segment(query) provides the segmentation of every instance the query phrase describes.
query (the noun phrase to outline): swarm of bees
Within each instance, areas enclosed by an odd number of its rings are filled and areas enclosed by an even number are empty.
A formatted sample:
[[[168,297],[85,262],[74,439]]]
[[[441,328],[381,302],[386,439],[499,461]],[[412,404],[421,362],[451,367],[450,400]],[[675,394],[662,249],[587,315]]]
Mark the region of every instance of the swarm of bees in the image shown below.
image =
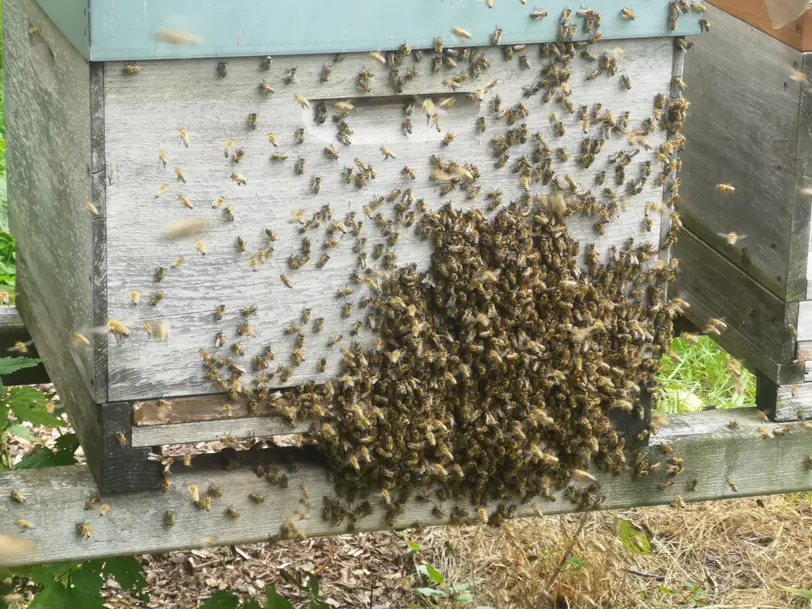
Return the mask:
[[[257,346],[263,331],[258,317],[239,320],[234,333],[217,328],[200,352],[206,380],[218,386],[232,402],[271,403],[270,411],[293,421],[306,417],[315,420],[312,432],[335,475],[337,494],[347,501],[382,490],[381,501],[392,519],[411,495],[439,486],[437,497],[467,498],[476,507],[493,500],[519,500],[568,488],[568,497],[585,507],[597,507],[603,499],[591,467],[619,474],[627,470],[625,444],[608,419],[612,409],[642,417],[640,386],[649,383],[672,336],[672,321],[682,305],[662,302],[665,284],[675,277],[676,263],[657,263],[657,247],[646,241],[610,248],[606,261],[593,245],[580,246],[567,231],[568,217],[594,217],[597,235],[626,208],[626,197],[641,193],[646,184],[666,187],[666,201],[646,207],[646,226],[652,231],[651,210],[671,222],[665,244],[672,245],[681,226],[673,207],[678,202],[680,134],[688,104],[680,97],[656,96],[646,118],[597,104],[577,107],[572,98],[574,60],[587,62],[586,80],[614,78],[618,89],[638,94],[620,61],[621,50],[593,53],[603,18],[595,10],[581,9],[560,16],[558,41],[538,46],[544,63],[521,99],[504,102],[492,91],[498,80],[475,86],[492,62],[481,48],[450,49],[437,38],[430,67],[453,92],[459,97],[412,99],[403,108],[402,136],[424,127],[439,134],[428,166],[396,168],[398,182],[373,195],[363,210],[335,218],[328,203],[312,216],[297,211],[291,216],[301,245],[271,277],[272,287],[296,294],[298,272],[325,267],[342,243],[353,242],[358,264],[337,296],[337,315],[346,325],[333,329],[315,307],[285,324],[291,352],[276,359],[269,343]],[[299,125],[294,134],[261,136],[273,169],[305,177],[307,196],[326,195],[334,184],[351,185],[353,194],[376,185],[376,167],[351,152],[353,102],[335,102],[336,144],[319,145],[319,160],[283,152],[283,139],[306,151],[311,139]],[[461,146],[440,124],[463,94],[481,109],[472,127],[489,136],[496,169],[516,174],[517,199],[499,189],[481,190],[479,169],[474,164],[441,157]],[[417,67],[425,52],[404,45],[395,52],[373,52],[353,83],[363,94],[385,84],[374,72],[389,69],[389,85],[397,94],[420,73],[403,65],[409,56]],[[232,235],[230,244],[255,271],[273,255],[277,233],[267,228],[263,237]],[[397,266],[396,247],[409,228],[434,247],[429,268],[420,272],[413,266]],[[225,150],[229,188],[249,189],[251,152],[240,166],[245,151],[228,139]],[[486,205],[434,209],[416,193],[425,178],[444,200],[455,190]],[[328,120],[327,106],[310,94],[312,101],[289,87],[286,102],[321,124]],[[297,379],[301,369],[337,375],[318,386],[313,378],[277,400],[270,388]],[[381,167],[391,168],[406,147],[387,142],[374,145]],[[554,107],[540,112],[549,137],[528,128],[532,96]],[[529,45],[502,45],[501,54],[530,69]],[[306,350],[315,340],[344,356],[339,368]],[[222,208],[225,222],[241,223],[240,206],[218,196],[213,207]],[[195,235],[207,227],[200,219],[166,230],[173,238]],[[504,505],[491,513],[481,508],[473,518],[492,523],[511,516]],[[192,486],[189,496],[200,510],[209,510],[213,499]],[[328,83],[343,57],[318,69],[317,80]],[[563,166],[570,161],[585,170],[600,163],[595,181]],[[337,173],[323,177],[311,174],[311,168],[323,159]],[[610,157],[601,149],[611,138],[624,139],[624,147]],[[575,131],[581,141],[579,149],[563,147],[560,138]],[[260,114],[251,112],[242,128],[250,132],[259,128]],[[297,67],[285,67],[282,83],[298,84]],[[121,321],[107,328],[119,338],[129,336],[129,329]],[[647,143],[657,129],[672,137],[660,146]],[[151,278],[169,283],[173,272],[166,265]],[[183,128],[177,133],[181,147],[195,144]],[[473,38],[466,29],[452,28],[454,40]],[[214,324],[226,323],[223,304],[214,312]],[[548,13],[535,8],[528,18],[541,22]],[[205,257],[209,246],[201,239],[192,246]],[[228,63],[219,61],[216,72],[227,79]],[[621,18],[633,22],[634,12],[624,7]],[[151,297],[155,306],[165,297],[161,290]],[[451,516],[462,523],[469,517],[459,511]],[[588,40],[573,40],[582,26]],[[177,181],[185,185],[187,176],[178,168]],[[250,501],[262,504],[263,494],[252,494]],[[263,79],[260,92],[275,93]],[[282,534],[297,535],[289,522]],[[361,340],[368,329],[375,344]],[[649,162],[635,156],[649,150]],[[499,28],[490,39],[501,44]],[[313,231],[323,226],[323,241]],[[270,73],[269,57],[261,68]]]

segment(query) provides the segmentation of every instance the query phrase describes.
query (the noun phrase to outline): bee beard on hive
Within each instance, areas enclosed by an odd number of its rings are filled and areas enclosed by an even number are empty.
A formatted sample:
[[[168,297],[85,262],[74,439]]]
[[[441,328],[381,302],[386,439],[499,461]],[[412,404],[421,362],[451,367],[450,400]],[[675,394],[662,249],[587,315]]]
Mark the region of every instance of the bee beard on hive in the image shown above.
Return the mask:
[[[649,380],[658,363],[646,357],[646,350],[671,338],[671,320],[662,308],[629,301],[628,293],[643,280],[664,281],[664,274],[644,274],[627,251],[618,252],[605,264],[593,258],[585,272],[578,269],[579,246],[549,211],[520,209],[515,203],[489,222],[479,210],[459,212],[448,205],[423,217],[419,229],[433,241],[434,249],[429,270],[419,274],[414,266],[399,268],[384,284],[370,308],[379,340],[376,347],[362,352],[358,345],[344,361],[343,377],[335,381],[335,402],[327,417],[330,433],[321,435],[319,443],[335,475],[337,493],[350,500],[384,488],[385,503],[399,505],[412,493],[433,486],[441,487],[440,497],[468,498],[479,506],[492,499],[525,499],[537,495],[548,496],[571,483],[571,469],[587,469],[590,463],[615,473],[625,472],[624,445],[608,419],[608,410],[620,399],[639,405],[638,387]],[[580,501],[584,494],[569,492],[568,497]]]

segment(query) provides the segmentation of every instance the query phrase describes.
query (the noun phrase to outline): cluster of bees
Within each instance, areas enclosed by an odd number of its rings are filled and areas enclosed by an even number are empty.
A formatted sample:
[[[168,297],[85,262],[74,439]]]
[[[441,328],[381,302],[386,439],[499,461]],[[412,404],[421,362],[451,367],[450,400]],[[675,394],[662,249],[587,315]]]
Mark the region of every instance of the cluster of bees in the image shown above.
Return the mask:
[[[489,137],[495,168],[514,173],[521,188],[519,196],[505,201],[501,189],[483,193],[479,167],[432,154],[428,169],[404,167],[401,174],[408,185],[424,172],[442,198],[459,189],[469,201],[485,196],[486,205],[459,210],[449,203],[436,210],[406,186],[372,198],[361,210],[337,218],[329,202],[311,215],[294,211],[302,242],[298,252],[287,257],[280,284],[293,290],[299,269],[328,265],[332,248],[345,238],[354,239],[357,262],[340,294],[343,319],[359,316],[347,333],[318,338],[342,353],[342,368],[320,385],[314,380],[296,386],[281,399],[273,387],[288,384],[296,368],[307,363],[326,374],[327,359],[310,360],[304,346],[324,328],[324,318],[307,308],[284,332],[295,341],[288,360],[269,345],[248,358],[243,341],[255,337],[254,304],[239,311],[235,341],[219,328],[212,343],[199,350],[206,380],[217,384],[230,402],[247,401],[250,411],[267,402],[292,423],[302,416],[314,419],[312,434],[328,458],[340,497],[351,500],[377,490],[392,521],[412,494],[428,499],[428,490],[437,486],[437,498],[466,498],[474,505],[538,495],[552,499],[554,491],[567,487],[567,496],[586,509],[601,504],[600,486],[587,471],[591,463],[617,474],[627,471],[626,443],[611,426],[608,413],[616,408],[642,418],[641,388],[651,384],[660,354],[672,338],[671,320],[686,306],[679,301],[664,302],[664,288],[678,267],[649,242],[611,247],[607,258],[591,243],[582,248],[566,231],[572,216],[594,218],[597,236],[647,186],[666,187],[665,201],[646,204],[642,230],[652,231],[654,214],[671,219],[665,245],[673,245],[680,227],[678,214],[681,129],[689,105],[679,96],[657,95],[645,120],[595,104],[577,106],[573,99],[572,62],[577,59],[593,65],[586,80],[616,77],[621,90],[633,89],[632,77],[622,73],[621,50],[592,54],[592,44],[601,38],[599,12],[585,8],[560,15],[559,41],[539,46],[544,64],[519,103],[503,106],[493,80],[466,95],[481,111],[473,128],[480,134],[497,131],[493,122],[506,126]],[[437,38],[430,63],[432,72],[460,70],[442,82],[451,92],[485,75],[492,62],[483,49],[448,47]],[[528,128],[531,102],[555,105],[547,114],[554,139],[577,125],[584,137],[576,160],[584,170],[601,163],[593,184],[582,184],[553,165],[569,161],[570,151]],[[395,51],[370,56],[389,71],[388,85],[396,94],[417,77],[426,54],[405,44]],[[448,111],[456,100],[411,99],[403,106],[402,133],[408,139],[421,112],[429,126],[441,131],[441,110]],[[398,265],[395,248],[406,229],[429,241],[434,250],[428,270]],[[360,191],[376,181],[375,166],[357,157],[351,165],[338,168],[340,179]],[[352,100],[334,103],[338,148],[352,146]],[[272,257],[278,236],[269,226],[261,248],[247,260],[255,270]],[[528,45],[501,45],[503,58],[531,70]],[[328,120],[327,103],[295,96],[319,126]],[[365,68],[354,79],[360,96],[377,86],[375,73]],[[364,517],[328,502],[324,517],[331,520]],[[704,12],[701,3],[671,2],[671,20],[688,11]],[[612,138],[626,138],[628,146],[602,161],[603,145]],[[237,168],[244,153],[229,139],[224,155]],[[288,160],[271,132],[272,163]],[[320,81],[329,82],[342,55],[321,70]],[[202,228],[187,222],[171,229],[186,237]],[[379,146],[384,162],[397,162],[397,152],[385,144]],[[376,230],[384,240],[367,248],[368,230]],[[671,138],[654,147],[648,140],[664,130]],[[338,162],[339,152],[332,143],[323,149],[327,158]],[[310,177],[312,195],[320,193],[322,176]],[[282,78],[287,86],[297,83],[295,66]],[[456,134],[447,131],[439,151],[451,146]],[[308,160],[298,157],[294,174],[303,175]],[[238,185],[247,185],[247,178],[236,170],[230,178]],[[223,304],[212,313],[219,324],[227,311]],[[229,63],[220,61],[216,71],[226,79]],[[491,515],[498,520],[511,515],[506,506]],[[317,250],[314,229],[327,227]],[[189,132],[181,130],[178,141],[190,147]],[[641,150],[651,151],[652,161],[635,159]],[[451,519],[460,523],[469,517],[458,509]],[[162,282],[166,269],[158,266],[153,280]],[[469,32],[454,27],[455,38],[470,38]],[[245,253],[247,243],[238,235],[235,247]],[[249,129],[257,128],[258,114],[248,116]],[[263,79],[261,90],[273,95],[273,86]],[[532,20],[547,18],[545,11],[533,11]],[[491,42],[500,44],[502,30],[496,29]],[[208,248],[201,239],[196,250],[204,256]],[[224,208],[226,222],[234,220],[232,209]],[[372,341],[361,341],[362,329],[370,332]],[[633,21],[635,13],[624,8],[623,17]],[[304,143],[305,129],[300,129],[295,141]],[[685,85],[677,78],[672,84],[679,91]],[[581,29],[587,39],[574,40]]]

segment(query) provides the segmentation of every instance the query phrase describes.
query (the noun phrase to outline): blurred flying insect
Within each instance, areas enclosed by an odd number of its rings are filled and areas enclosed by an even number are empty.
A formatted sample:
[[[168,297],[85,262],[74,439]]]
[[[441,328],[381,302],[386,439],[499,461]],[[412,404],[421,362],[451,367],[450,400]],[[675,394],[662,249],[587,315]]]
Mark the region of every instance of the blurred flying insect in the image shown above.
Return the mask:
[[[724,183],[718,184],[715,188],[715,190],[723,195],[729,195],[735,191],[735,187],[729,184]]]
[[[456,27],[451,28],[451,33],[456,36],[465,39],[471,39],[472,37],[471,33],[466,30],[462,28]]]
[[[303,108],[307,108],[310,109],[311,107],[310,103],[307,98],[301,95],[296,95],[295,98],[296,102]]]

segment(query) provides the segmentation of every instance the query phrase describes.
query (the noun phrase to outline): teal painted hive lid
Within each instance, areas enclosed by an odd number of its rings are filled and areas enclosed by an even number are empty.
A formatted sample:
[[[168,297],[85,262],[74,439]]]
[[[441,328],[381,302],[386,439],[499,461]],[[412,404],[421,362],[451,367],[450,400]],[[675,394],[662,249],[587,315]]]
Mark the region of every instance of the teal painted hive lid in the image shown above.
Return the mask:
[[[83,56],[92,61],[99,61],[326,53],[396,49],[404,42],[415,48],[431,48],[436,37],[444,37],[447,46],[488,46],[497,27],[503,30],[501,44],[541,43],[557,41],[564,11],[570,10],[570,23],[578,28],[574,40],[588,39],[581,4],[562,0],[546,0],[540,3],[548,15],[541,19],[533,19],[530,14],[540,9],[519,0],[330,0],[172,0],[37,0],[42,8]],[[614,39],[693,35],[699,33],[700,12],[692,10],[679,16],[676,29],[671,29],[671,2],[667,0],[594,0],[600,6],[602,39]],[[450,34],[455,26],[471,33],[470,40]],[[627,8],[634,12],[634,20],[624,17],[621,11]]]

